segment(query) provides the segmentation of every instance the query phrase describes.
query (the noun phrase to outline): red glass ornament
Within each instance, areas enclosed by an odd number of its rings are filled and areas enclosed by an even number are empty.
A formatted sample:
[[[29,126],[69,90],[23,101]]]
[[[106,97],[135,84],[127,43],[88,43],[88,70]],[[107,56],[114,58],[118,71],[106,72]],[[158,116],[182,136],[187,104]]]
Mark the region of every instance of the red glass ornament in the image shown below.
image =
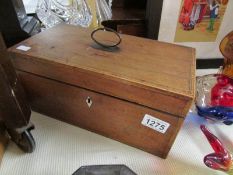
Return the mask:
[[[211,94],[211,105],[214,106],[218,106],[233,107],[233,80],[228,77],[224,75],[218,75],[217,78],[217,82],[213,88],[212,87]]]
[[[207,155],[204,157],[204,161],[205,165],[213,169],[219,170],[229,173],[227,174],[232,174],[232,157],[231,153],[227,150],[221,142],[215,135],[211,133],[205,125],[201,125],[200,127],[202,131],[208,140],[214,151],[214,153],[211,153]]]

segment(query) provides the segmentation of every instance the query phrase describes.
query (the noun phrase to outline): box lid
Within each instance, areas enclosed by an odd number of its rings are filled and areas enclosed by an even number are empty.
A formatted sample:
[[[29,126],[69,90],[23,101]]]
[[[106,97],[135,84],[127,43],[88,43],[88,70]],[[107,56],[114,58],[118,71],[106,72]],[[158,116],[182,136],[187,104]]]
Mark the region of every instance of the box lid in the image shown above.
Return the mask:
[[[96,91],[110,95],[171,113],[175,115],[184,116],[190,106],[191,102],[194,97],[195,75],[195,49],[176,45],[138,37],[126,35],[121,35],[122,41],[118,50],[111,52],[96,48],[90,36],[92,31],[88,29],[85,29],[69,25],[59,25],[36,35],[16,45],[9,49],[12,54],[14,63],[16,68],[21,70],[67,83]],[[16,48],[23,45],[31,48],[25,52]],[[183,110],[177,108],[183,107]],[[168,101],[171,97],[173,100]],[[106,40],[105,36],[101,36]]]

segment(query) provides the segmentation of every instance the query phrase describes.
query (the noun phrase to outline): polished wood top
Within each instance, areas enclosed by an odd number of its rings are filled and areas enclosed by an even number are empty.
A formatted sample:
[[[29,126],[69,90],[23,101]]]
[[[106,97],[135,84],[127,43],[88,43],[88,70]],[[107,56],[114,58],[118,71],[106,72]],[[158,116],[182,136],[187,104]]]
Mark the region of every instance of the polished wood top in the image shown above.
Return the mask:
[[[153,88],[164,91],[168,91],[177,94],[190,97],[194,97],[195,79],[195,51],[193,48],[185,47],[133,36],[125,35],[121,35],[122,42],[119,46],[119,49],[112,51],[107,51],[102,49],[93,42],[90,36],[91,30],[68,25],[58,25],[58,26],[36,35],[24,41],[9,49],[12,52],[43,60],[70,66],[74,68],[84,69],[111,77],[138,84],[147,88]],[[27,51],[22,51],[15,48],[20,45],[24,45],[32,48]],[[109,36],[107,34],[100,36],[103,40],[107,41]]]

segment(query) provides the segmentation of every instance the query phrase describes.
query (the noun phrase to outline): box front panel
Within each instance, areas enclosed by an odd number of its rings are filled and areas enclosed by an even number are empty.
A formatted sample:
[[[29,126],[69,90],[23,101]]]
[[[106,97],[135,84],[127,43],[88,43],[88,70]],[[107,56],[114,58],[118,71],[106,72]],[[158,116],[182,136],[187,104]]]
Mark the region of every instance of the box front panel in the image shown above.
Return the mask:
[[[21,78],[24,86],[27,92],[33,109],[37,111],[58,119],[78,126],[116,140],[146,151],[158,156],[165,158],[169,151],[180,127],[184,119],[172,115],[154,110],[150,108],[133,103],[127,101],[88,90],[41,77],[27,73],[19,72]]]
[[[40,76],[66,83],[95,91],[104,93],[104,94],[116,97],[137,103],[151,108],[156,109],[180,116],[184,118],[186,115],[191,105],[192,101],[192,97],[186,97],[180,94],[172,94],[168,91],[165,90],[163,91],[150,87],[145,87],[141,84],[137,84],[131,83],[127,81],[114,78],[83,69],[79,69],[71,66],[59,64],[41,59],[37,58],[33,58],[16,54],[17,55],[12,54],[13,58],[12,60],[16,69],[21,71],[28,72]]]

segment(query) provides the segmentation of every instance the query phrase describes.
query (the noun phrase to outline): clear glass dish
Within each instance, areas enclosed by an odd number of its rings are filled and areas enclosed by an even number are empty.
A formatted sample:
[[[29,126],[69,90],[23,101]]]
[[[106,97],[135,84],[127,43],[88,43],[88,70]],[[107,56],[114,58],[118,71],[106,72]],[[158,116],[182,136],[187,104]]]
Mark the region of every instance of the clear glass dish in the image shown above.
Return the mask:
[[[36,12],[37,15],[40,20],[45,27],[46,28],[50,28],[60,23],[65,23],[74,25],[78,25],[84,27],[88,27],[91,23],[92,19],[92,15],[87,3],[86,0],[38,0],[38,2]]]
[[[208,119],[216,121],[220,121],[227,125],[231,125],[233,122],[233,79],[232,79],[225,75],[221,74],[208,74],[210,75],[200,76],[202,77],[197,77],[196,92],[196,97],[195,102],[198,114],[199,115]]]

